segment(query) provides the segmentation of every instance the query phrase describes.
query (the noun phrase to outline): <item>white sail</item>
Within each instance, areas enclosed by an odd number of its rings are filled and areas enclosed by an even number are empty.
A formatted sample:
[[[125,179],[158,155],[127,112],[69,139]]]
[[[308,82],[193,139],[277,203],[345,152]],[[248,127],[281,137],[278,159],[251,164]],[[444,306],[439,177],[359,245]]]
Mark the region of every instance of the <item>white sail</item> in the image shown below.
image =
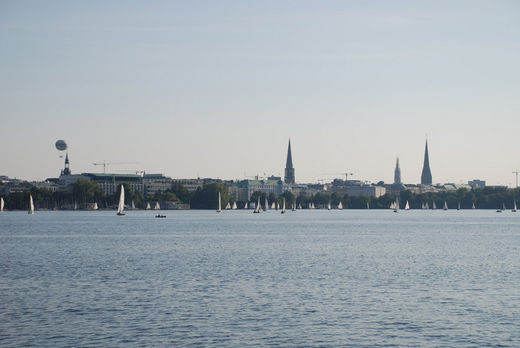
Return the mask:
[[[311,202],[311,209],[315,209],[315,206],[313,202]]]
[[[434,200],[432,203],[432,209],[436,209],[436,204]]]
[[[444,204],[443,210],[448,210],[448,206],[446,200]]]
[[[93,210],[98,210],[98,205],[96,201],[93,206]]]
[[[293,202],[292,207],[292,211],[296,211],[296,206],[295,202]]]
[[[457,210],[460,210],[461,208],[460,202],[458,202]]]
[[[271,209],[277,209],[275,202],[274,201],[271,205]]]
[[[244,209],[248,209],[248,202],[245,202],[244,207]]]
[[[4,211],[4,200],[1,196],[0,199],[0,212]]]
[[[502,210],[506,210],[506,207],[504,202],[503,205]]]
[[[131,208],[134,209],[135,209],[135,207],[134,200],[132,200],[131,204]]]
[[[266,195],[264,207],[264,211],[267,211],[269,207],[268,206],[268,200]]]
[[[514,204],[513,207],[512,212],[516,212],[517,211],[517,207],[516,200],[514,200]]]
[[[276,202],[276,210],[279,210],[280,208],[280,206],[278,202]]]
[[[229,202],[228,202],[225,208],[226,210],[230,210],[231,208],[231,206]]]
[[[298,206],[298,209],[302,209],[302,207],[301,202]]]
[[[370,209],[370,206],[368,201],[367,200],[366,207],[368,209]]]
[[[155,207],[154,205],[154,210],[160,210],[161,208],[159,202],[156,202]]]
[[[330,200],[327,207],[328,210],[331,210],[332,209]]]
[[[472,208],[473,209],[477,208],[476,207],[474,202],[473,201]]]
[[[390,209],[395,209],[395,202],[391,202],[390,207]]]
[[[425,209],[425,204],[424,201],[421,205],[421,209]]]
[[[255,208],[254,213],[260,213],[261,206],[260,203],[260,197],[258,197],[258,201]]]
[[[234,202],[232,208],[232,210],[236,210],[237,208],[236,202]]]
[[[283,202],[281,214],[282,212],[282,214],[285,213],[286,209],[286,205],[285,198],[283,198]]]
[[[218,192],[218,207],[217,212],[221,212],[222,208],[221,207],[221,194],[222,193]]]
[[[77,210],[78,209],[78,205],[76,201],[74,203],[74,210]]]
[[[29,207],[29,209],[28,214],[33,215],[34,213],[34,205],[33,201],[32,194],[30,194]]]
[[[148,210],[152,209],[151,208],[150,204],[148,201],[145,209]]]
[[[410,210],[410,208],[408,200],[406,201],[405,210]]]
[[[397,197],[394,204],[394,211],[398,211],[400,208],[399,204],[399,200]]]
[[[341,210],[343,209],[343,206],[341,200],[338,205],[338,209]]]
[[[117,214],[119,215],[123,215],[124,209],[125,195],[124,186],[122,185],[121,184],[120,197],[118,205],[118,210]]]

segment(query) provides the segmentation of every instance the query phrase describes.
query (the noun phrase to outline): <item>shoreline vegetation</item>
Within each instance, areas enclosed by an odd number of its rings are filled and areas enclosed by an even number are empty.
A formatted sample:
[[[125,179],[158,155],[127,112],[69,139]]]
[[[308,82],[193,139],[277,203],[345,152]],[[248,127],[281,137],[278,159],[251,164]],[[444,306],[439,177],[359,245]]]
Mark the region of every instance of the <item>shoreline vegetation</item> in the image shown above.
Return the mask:
[[[262,206],[267,198],[269,206],[277,203],[281,207],[284,199],[288,207],[297,206],[307,210],[311,205],[317,209],[328,209],[329,203],[333,209],[337,209],[340,201],[344,209],[389,209],[392,203],[398,198],[401,210],[408,201],[410,209],[423,209],[423,205],[427,204],[431,210],[434,202],[438,209],[442,209],[446,201],[449,209],[455,209],[460,205],[460,209],[472,209],[474,204],[476,209],[502,209],[504,205],[508,209],[512,208],[515,202],[520,202],[520,188],[511,189],[503,186],[491,186],[472,190],[460,189],[455,191],[431,192],[417,194],[407,190],[401,191],[399,195],[386,194],[380,197],[356,196],[350,196],[346,194],[321,192],[310,196],[296,196],[288,191],[278,196],[273,193],[266,194],[258,191],[253,193],[248,203],[248,209],[253,209],[259,197]],[[111,210],[116,209],[120,193],[119,189],[111,195],[105,195],[98,184],[85,180],[79,180],[66,191],[50,192],[50,190],[33,187],[29,190],[14,192],[9,195],[1,195],[5,203],[4,210],[27,210],[29,206],[29,195],[32,195],[36,210],[91,210],[95,203],[99,210]],[[223,207],[236,204],[238,209],[243,209],[246,201],[236,200],[230,197],[227,186],[222,183],[209,183],[190,193],[183,185],[174,183],[167,191],[160,191],[150,197],[145,197],[139,192],[135,193],[129,185],[123,184],[125,188],[126,204],[129,208],[133,202],[136,210],[144,210],[149,203],[153,209],[157,202],[164,209],[172,210],[179,209],[206,210],[215,210],[218,205],[218,196],[220,192]]]

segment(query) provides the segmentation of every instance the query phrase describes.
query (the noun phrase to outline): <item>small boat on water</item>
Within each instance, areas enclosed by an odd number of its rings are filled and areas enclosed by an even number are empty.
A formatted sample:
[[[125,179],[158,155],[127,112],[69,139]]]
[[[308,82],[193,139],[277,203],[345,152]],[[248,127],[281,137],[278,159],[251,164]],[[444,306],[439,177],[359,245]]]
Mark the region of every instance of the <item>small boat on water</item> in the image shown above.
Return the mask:
[[[432,210],[435,210],[436,208],[436,204],[434,200],[432,203]]]
[[[333,209],[332,208],[331,203],[329,200],[327,208],[329,210]]]
[[[516,200],[514,200],[514,202],[512,212],[516,212],[517,211],[517,207]]]
[[[166,218],[166,216],[164,215],[159,214],[154,217],[156,218]]]
[[[125,186],[121,185],[119,202],[118,204],[118,208],[117,215],[120,216],[124,216],[124,210],[125,194],[124,187]]]
[[[243,210],[244,209],[248,209],[248,202],[245,202]]]
[[[32,196],[32,194],[30,194],[29,201],[29,208],[28,213],[29,215],[33,215],[34,213],[34,204]]]
[[[397,213],[400,207],[399,206],[399,200],[397,197],[396,199],[393,206],[394,206],[394,210],[392,210],[396,213]]]
[[[475,203],[473,201],[472,208],[472,209],[476,209]]]
[[[95,202],[92,209],[94,210],[98,210],[99,209],[98,206],[97,202]]]
[[[3,197],[0,197],[0,212],[3,212],[4,210],[4,201]]]
[[[149,201],[146,206],[145,210],[150,210],[151,208]]]
[[[444,211],[448,210],[448,206],[446,200],[444,204],[443,210],[446,210]]]
[[[457,210],[460,210],[461,209],[460,202],[460,200],[458,203]]]
[[[231,206],[229,202],[228,202],[225,208],[225,210],[230,210],[231,208]]]
[[[405,206],[405,210],[410,210],[410,208],[408,200],[407,199]]]
[[[232,208],[230,209],[234,210],[237,210],[237,207],[236,202],[234,202]]]
[[[156,202],[154,209],[155,210],[161,210],[161,208],[159,202]]]
[[[370,205],[368,201],[367,201],[366,205],[366,209],[370,209]]]
[[[338,205],[338,209],[341,210],[343,209],[343,206],[341,200]]]
[[[218,192],[218,207],[216,212],[220,213],[221,211],[221,194],[222,193]]]
[[[295,202],[293,202],[292,207],[292,211],[296,211],[296,206]]]
[[[283,198],[283,203],[282,207],[281,214],[284,214],[286,211],[286,205],[285,198]]]
[[[277,209],[276,203],[274,201],[271,205],[271,209],[273,210]]]
[[[265,198],[264,211],[267,211],[269,208],[267,196]]]
[[[260,213],[261,206],[260,201],[260,197],[258,197],[258,201],[254,210],[253,213]]]

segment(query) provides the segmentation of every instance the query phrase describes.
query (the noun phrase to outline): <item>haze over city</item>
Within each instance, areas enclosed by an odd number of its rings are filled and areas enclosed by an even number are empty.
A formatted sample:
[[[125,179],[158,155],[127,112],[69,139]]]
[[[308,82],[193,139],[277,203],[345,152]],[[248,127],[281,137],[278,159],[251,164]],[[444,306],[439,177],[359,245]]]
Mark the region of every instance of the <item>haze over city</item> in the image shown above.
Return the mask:
[[[392,182],[396,156],[400,158],[403,182],[420,183],[426,133],[428,137],[433,182],[465,182],[479,177],[491,185],[514,185],[513,171],[520,167],[518,152],[520,56],[520,3],[512,1],[415,2],[411,1],[347,2],[264,1],[260,2],[136,2],[0,1],[0,121],[5,151],[0,152],[0,174],[34,180],[57,176],[64,165],[53,144],[58,138],[68,141],[72,172],[99,172],[92,162],[138,162],[109,170],[144,170],[176,177],[214,177],[231,179],[266,174],[283,175],[288,137],[291,138],[297,182],[306,182],[342,176],[327,173],[353,172],[355,179]]]

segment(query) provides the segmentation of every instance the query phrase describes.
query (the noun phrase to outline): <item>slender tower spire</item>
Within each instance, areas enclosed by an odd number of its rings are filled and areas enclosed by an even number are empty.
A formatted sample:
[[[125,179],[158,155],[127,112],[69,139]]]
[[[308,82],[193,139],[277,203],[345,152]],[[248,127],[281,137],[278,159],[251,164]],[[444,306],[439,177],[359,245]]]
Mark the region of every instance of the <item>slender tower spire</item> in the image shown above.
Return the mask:
[[[399,157],[397,157],[395,170],[394,173],[394,184],[398,185],[401,184],[401,173],[399,163]]]
[[[426,139],[425,151],[423,168],[421,178],[421,184],[424,185],[432,185],[432,175],[430,169],[429,161],[428,146],[427,140]]]
[[[290,184],[294,184],[295,182],[295,171],[293,167],[292,158],[291,147],[290,138],[289,140],[286,165],[285,170],[285,177],[284,179],[285,183]]]
[[[69,165],[70,163],[69,164],[68,151],[66,154],[64,170],[62,172],[63,175],[71,175],[71,173]]]

